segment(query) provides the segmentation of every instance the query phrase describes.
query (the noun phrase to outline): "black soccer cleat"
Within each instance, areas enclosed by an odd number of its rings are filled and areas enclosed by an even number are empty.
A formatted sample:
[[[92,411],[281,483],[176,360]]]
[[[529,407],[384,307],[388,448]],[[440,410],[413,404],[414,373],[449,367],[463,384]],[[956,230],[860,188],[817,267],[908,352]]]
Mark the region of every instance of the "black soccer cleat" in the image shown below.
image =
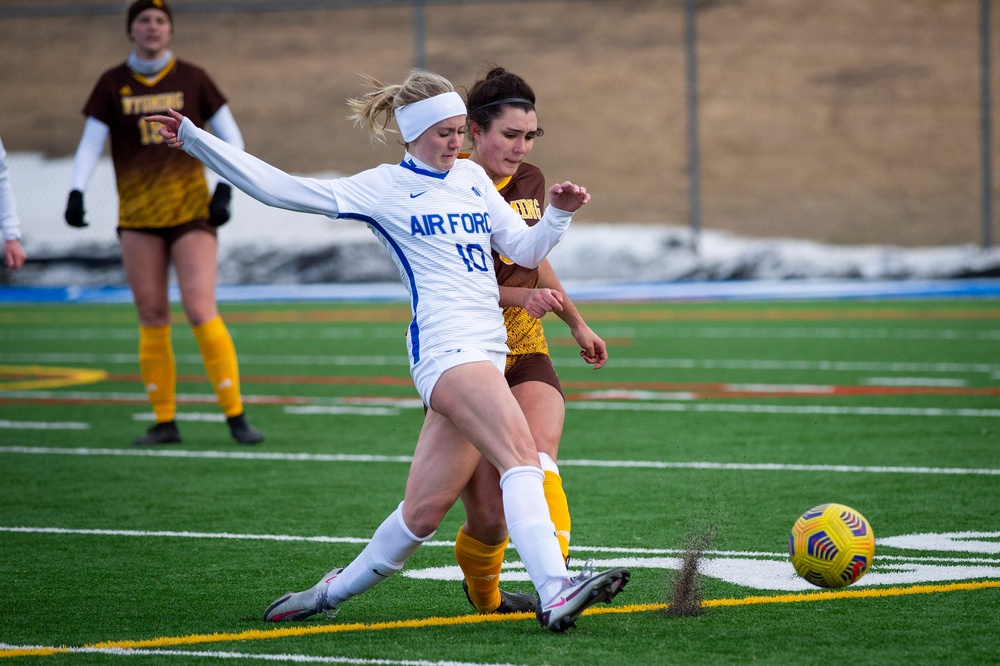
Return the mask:
[[[528,594],[507,592],[503,590],[499,590],[501,600],[499,605],[496,609],[486,612],[478,611],[482,614],[509,614],[526,612],[527,613],[536,613],[538,609],[538,602],[536,597]],[[474,605],[469,594],[467,581],[463,578],[462,585],[463,589],[470,604]]]
[[[264,436],[262,432],[249,423],[244,412],[239,415],[227,418],[227,422],[232,436],[234,440],[241,444],[256,444],[264,440]]]
[[[150,445],[157,445],[179,443],[182,441],[175,419],[170,421],[157,423],[147,431],[144,436],[132,440],[131,444],[139,446]]]

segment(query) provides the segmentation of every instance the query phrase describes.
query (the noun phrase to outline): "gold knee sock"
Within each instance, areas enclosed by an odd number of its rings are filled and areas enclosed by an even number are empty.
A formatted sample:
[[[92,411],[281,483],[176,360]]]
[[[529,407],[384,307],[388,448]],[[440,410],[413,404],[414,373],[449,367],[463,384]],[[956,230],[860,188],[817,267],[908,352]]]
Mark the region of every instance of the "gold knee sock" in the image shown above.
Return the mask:
[[[499,582],[505,548],[509,539],[497,545],[487,545],[469,536],[460,528],[457,536],[454,550],[456,559],[464,574],[468,587],[468,594],[473,604],[480,613],[487,613],[494,611],[500,604]]]
[[[237,416],[244,411],[240,392],[238,363],[235,348],[230,335],[220,316],[192,328],[196,340],[200,348],[206,370],[217,396],[220,406],[227,417]]]
[[[165,326],[140,326],[139,345],[139,362],[141,377],[156,419],[158,423],[172,421],[176,415],[176,368],[171,339],[171,325]]]
[[[556,528],[556,533],[564,560],[568,557],[571,532],[571,522],[567,499],[560,476],[552,471],[546,470],[543,485],[544,494],[549,508],[550,517]]]

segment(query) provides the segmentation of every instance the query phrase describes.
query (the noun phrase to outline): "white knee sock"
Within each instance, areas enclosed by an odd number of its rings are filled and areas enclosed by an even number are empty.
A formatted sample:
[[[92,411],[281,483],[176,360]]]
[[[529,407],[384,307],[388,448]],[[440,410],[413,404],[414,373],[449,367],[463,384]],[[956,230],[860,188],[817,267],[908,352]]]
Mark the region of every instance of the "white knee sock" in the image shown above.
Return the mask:
[[[559,469],[555,461],[547,454],[543,452],[538,453],[541,468],[543,472],[551,472],[557,475],[560,475]]]
[[[401,569],[406,561],[419,547],[425,541],[433,537],[434,533],[422,538],[417,537],[407,528],[402,517],[402,501],[397,508],[379,527],[366,547],[331,583],[327,590],[327,599],[329,604],[334,607],[351,598],[366,591]]]
[[[527,466],[510,468],[500,479],[506,519],[511,540],[517,550],[538,593],[543,605],[554,599],[561,589],[563,583],[569,576],[549,514],[543,490],[544,475],[541,469]]]

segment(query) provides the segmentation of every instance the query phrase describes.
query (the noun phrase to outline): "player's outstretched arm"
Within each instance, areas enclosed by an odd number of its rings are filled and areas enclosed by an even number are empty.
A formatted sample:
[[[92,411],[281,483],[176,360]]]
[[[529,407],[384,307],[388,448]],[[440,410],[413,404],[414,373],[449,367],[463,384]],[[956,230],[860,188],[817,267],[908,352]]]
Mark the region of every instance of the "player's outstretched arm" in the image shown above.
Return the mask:
[[[157,131],[169,147],[182,149],[187,153],[200,160],[216,173],[250,196],[270,206],[300,212],[312,213],[335,217],[339,212],[329,181],[293,176],[228,143],[208,132],[197,128],[192,121],[174,110],[170,110],[164,115],[153,115],[146,118],[147,122],[160,124]]]

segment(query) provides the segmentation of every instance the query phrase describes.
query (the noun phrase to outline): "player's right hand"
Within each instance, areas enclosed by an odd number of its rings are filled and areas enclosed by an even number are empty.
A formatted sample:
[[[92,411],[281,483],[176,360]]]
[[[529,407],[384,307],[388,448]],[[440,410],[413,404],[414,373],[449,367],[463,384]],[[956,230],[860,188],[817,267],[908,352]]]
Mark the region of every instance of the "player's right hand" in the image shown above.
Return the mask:
[[[152,115],[145,118],[145,122],[156,123],[162,125],[157,129],[157,133],[163,138],[168,146],[172,148],[181,148],[184,142],[179,140],[179,132],[181,123],[184,119],[183,115],[172,109],[168,109],[165,115]]]
[[[68,201],[65,213],[65,219],[68,225],[80,228],[89,226],[85,219],[85,213],[83,199],[83,192],[78,190],[72,190],[69,195]]]

